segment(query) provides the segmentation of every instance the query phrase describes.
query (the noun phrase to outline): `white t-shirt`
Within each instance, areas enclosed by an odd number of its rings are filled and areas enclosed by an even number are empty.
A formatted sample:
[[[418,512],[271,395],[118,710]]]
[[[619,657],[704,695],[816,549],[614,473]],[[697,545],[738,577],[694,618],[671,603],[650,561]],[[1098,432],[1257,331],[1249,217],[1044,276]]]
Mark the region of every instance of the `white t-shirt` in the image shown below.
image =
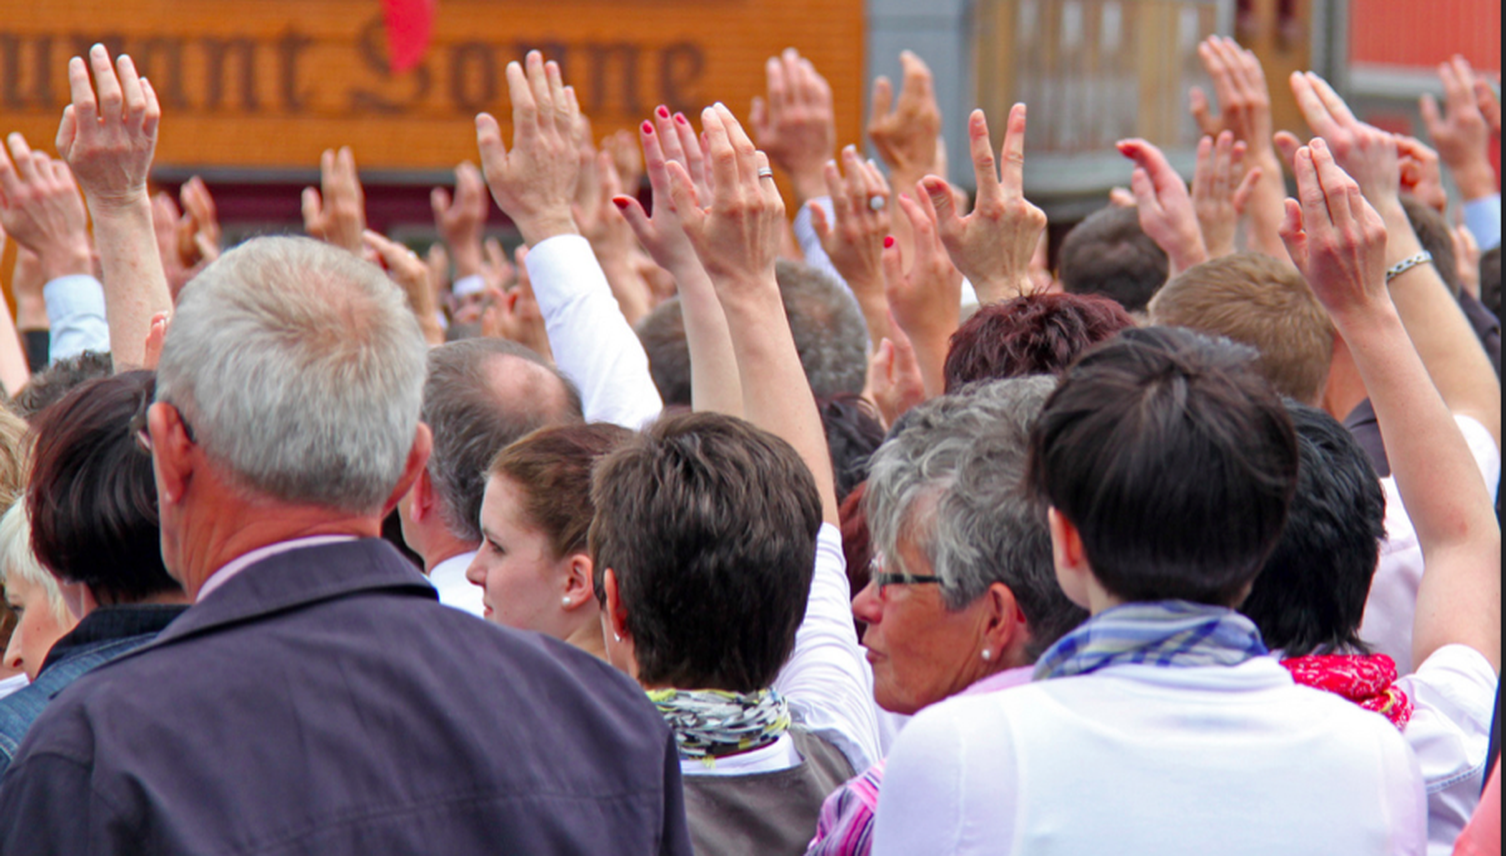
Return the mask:
[[[923,710],[906,726],[889,758],[875,820],[874,856],[924,856],[928,854],[1217,854],[1221,856],[1419,854],[1425,851],[1425,800],[1417,762],[1399,731],[1384,718],[1328,693],[1297,685],[1275,659],[1262,656],[1235,667],[1167,668],[1129,664],[1109,667],[1093,674],[1038,682],[1003,693],[954,697]]]
[[[880,757],[871,674],[856,636],[850,605],[850,591],[839,529],[824,523],[818,532],[814,573],[804,618],[797,631],[794,651],[772,686],[788,701],[792,721],[827,741],[842,752],[856,772],[864,770]],[[716,760],[709,765],[699,760],[681,760],[682,775],[743,775],[787,769],[802,761],[787,733],[774,743],[757,750]]]
[[[1416,532],[1410,521],[1393,477],[1380,480],[1386,501],[1385,526],[1387,536],[1381,547],[1379,560],[1367,600],[1360,630],[1360,638],[1369,644],[1375,652],[1388,655],[1396,662],[1398,674],[1408,674],[1414,670],[1412,659],[1412,633],[1417,595],[1424,568],[1422,553]],[[1501,453],[1486,428],[1473,418],[1455,414],[1455,419],[1469,446],[1493,499],[1498,485],[1501,466]]]
[[[1454,644],[1441,647],[1428,658],[1415,673],[1396,682],[1414,703],[1414,712],[1403,733],[1418,761],[1426,787],[1428,807],[1428,851],[1431,856],[1447,856],[1478,804],[1484,781],[1498,677],[1486,657],[1466,645]]]

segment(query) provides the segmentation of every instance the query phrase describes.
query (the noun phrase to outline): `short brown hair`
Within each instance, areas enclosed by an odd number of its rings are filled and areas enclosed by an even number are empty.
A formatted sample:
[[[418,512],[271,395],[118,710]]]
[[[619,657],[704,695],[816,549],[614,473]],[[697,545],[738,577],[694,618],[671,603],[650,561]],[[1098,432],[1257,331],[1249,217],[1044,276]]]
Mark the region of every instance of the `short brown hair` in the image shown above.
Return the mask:
[[[614,571],[634,646],[641,684],[750,692],[769,687],[791,653],[810,590],[822,510],[814,478],[794,449],[785,441],[739,419],[711,412],[664,417],[603,460],[594,471],[591,496],[597,512],[588,534],[598,600],[604,599],[604,571]]]
[[[1143,311],[1151,298],[1167,279],[1170,264],[1167,255],[1141,228],[1136,209],[1111,205],[1091,215],[1072,229],[1063,240],[1059,260],[1060,277],[1066,292],[1072,294],[1100,294],[1118,301],[1128,312]]]
[[[534,431],[504,448],[492,462],[487,475],[511,479],[524,495],[523,510],[530,523],[544,533],[556,558],[587,550],[587,533],[595,510],[590,498],[591,474],[596,462],[625,443],[634,432],[610,422],[547,427]]]
[[[1320,402],[1332,357],[1335,332],[1331,320],[1301,275],[1290,265],[1260,254],[1237,252],[1191,267],[1170,281],[1149,304],[1153,324],[1184,327],[1249,345],[1258,351],[1257,369],[1279,392],[1308,405]]]
[[[1432,255],[1432,265],[1452,295],[1458,299],[1462,286],[1458,273],[1458,265],[1453,242],[1453,232],[1444,216],[1412,195],[1404,193],[1401,197],[1402,207],[1423,250]]]

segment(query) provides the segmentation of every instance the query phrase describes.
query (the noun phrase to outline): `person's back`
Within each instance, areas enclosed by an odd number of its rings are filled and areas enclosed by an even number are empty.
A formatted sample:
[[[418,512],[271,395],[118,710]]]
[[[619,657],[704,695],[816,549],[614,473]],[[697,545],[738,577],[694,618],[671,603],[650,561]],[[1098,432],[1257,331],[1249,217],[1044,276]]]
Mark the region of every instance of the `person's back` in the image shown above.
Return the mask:
[[[365,539],[286,552],[250,567],[160,635],[155,645],[91,671],[61,696],[31,733],[11,776],[48,782],[62,769],[83,765],[92,770],[82,792],[64,791],[39,802],[5,799],[0,814],[15,819],[3,850],[22,853],[31,824],[74,830],[54,852],[551,853],[658,853],[667,851],[680,794],[664,784],[678,773],[671,736],[635,685],[601,661],[553,639],[498,628],[439,604],[424,578],[382,540]],[[324,598],[281,608],[316,572]],[[108,812],[81,809],[90,793]]]
[[[1400,734],[1386,720],[1333,696],[1299,685],[1267,652],[1255,624],[1228,606],[1241,600],[1281,532],[1297,473],[1295,435],[1277,396],[1247,366],[1250,350],[1180,330],[1129,330],[1081,358],[1049,401],[1034,431],[1030,481],[1048,504],[1058,580],[1067,596],[1093,615],[1040,656],[1033,684],[993,696],[953,698],[927,709],[908,724],[891,753],[877,814],[874,854],[971,853],[1422,853],[1425,809],[1417,765]]]

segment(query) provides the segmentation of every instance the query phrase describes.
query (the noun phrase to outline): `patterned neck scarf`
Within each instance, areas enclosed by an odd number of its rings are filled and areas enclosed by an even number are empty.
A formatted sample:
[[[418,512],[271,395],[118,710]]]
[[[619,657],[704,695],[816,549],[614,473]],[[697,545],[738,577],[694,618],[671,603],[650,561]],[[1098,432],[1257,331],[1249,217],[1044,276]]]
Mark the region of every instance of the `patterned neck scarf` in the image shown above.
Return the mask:
[[[1034,680],[1043,680],[1091,673],[1112,665],[1135,663],[1167,667],[1234,666],[1268,653],[1257,627],[1249,619],[1232,609],[1174,600],[1126,604],[1102,611],[1065,636],[1043,654],[1035,667]]]
[[[1355,703],[1365,709],[1382,714],[1399,729],[1404,729],[1413,713],[1413,703],[1401,688],[1393,685],[1398,676],[1394,661],[1384,654],[1370,655],[1311,655],[1283,660],[1282,664],[1292,675],[1296,683],[1334,693]]]
[[[648,696],[674,731],[680,758],[701,760],[709,764],[716,758],[764,747],[776,741],[789,727],[791,719],[787,703],[780,694],[770,688],[746,694],[715,690],[689,690],[663,689],[647,691]]]

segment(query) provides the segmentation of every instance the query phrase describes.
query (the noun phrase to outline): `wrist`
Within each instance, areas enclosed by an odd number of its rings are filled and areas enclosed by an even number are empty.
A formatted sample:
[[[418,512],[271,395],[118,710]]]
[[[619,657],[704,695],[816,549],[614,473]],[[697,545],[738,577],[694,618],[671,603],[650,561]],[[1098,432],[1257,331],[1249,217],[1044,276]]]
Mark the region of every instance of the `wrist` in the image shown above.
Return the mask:
[[[92,275],[93,270],[91,253],[86,242],[80,247],[75,241],[73,245],[41,248],[37,254],[44,283],[71,275]]]
[[[468,240],[446,241],[449,246],[452,262],[454,266],[454,275],[457,280],[466,276],[481,275],[483,269],[481,245],[479,239],[473,242]]]
[[[580,235],[579,229],[567,209],[563,212],[550,212],[533,215],[516,217],[514,221],[526,244],[532,247],[550,238],[562,235]]]
[[[789,171],[791,186],[796,198],[796,210],[809,200],[827,196],[827,190],[820,166],[813,170],[807,169],[797,171],[793,170]]]
[[[143,209],[150,215],[151,202],[145,186],[118,194],[98,195],[86,192],[85,196],[87,207],[92,218],[96,220],[113,217],[134,215]]]
[[[1494,195],[1498,192],[1495,174],[1488,161],[1478,160],[1453,170],[1454,180],[1464,201],[1470,201]]]

